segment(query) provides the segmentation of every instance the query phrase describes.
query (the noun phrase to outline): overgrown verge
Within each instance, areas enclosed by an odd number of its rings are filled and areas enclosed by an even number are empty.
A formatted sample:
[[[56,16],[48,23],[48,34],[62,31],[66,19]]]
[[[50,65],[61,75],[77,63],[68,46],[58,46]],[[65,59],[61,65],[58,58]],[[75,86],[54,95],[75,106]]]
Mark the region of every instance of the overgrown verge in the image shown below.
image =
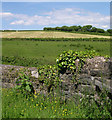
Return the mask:
[[[61,97],[53,97],[55,96],[46,97],[42,95],[40,95],[36,93],[32,96],[25,98],[24,95],[19,92],[16,91],[3,89],[2,104],[2,118],[84,118],[95,118],[108,119],[112,119],[111,115],[107,109],[107,106],[100,106],[98,107],[94,101],[90,104],[89,99],[87,99],[87,98],[81,101],[80,100],[78,105],[77,105],[73,102],[75,101],[69,101],[65,103],[64,101],[62,102],[60,98]]]
[[[25,99],[24,95],[19,92],[18,92],[11,90],[3,90],[3,94],[2,99],[3,100],[2,107],[3,105],[2,112],[2,118],[101,118],[110,119],[112,118],[110,113],[107,109],[107,104],[109,108],[111,104],[106,102],[106,104],[98,107],[96,103],[93,101],[90,105],[90,99],[86,98],[83,100],[81,102],[80,100],[78,105],[75,104],[74,101],[69,101],[65,103],[64,101],[62,102],[60,98],[61,97],[55,97],[53,96],[49,97],[45,97],[41,95],[35,93],[34,96],[30,96],[26,98]],[[104,96],[103,98],[103,102],[105,100]]]

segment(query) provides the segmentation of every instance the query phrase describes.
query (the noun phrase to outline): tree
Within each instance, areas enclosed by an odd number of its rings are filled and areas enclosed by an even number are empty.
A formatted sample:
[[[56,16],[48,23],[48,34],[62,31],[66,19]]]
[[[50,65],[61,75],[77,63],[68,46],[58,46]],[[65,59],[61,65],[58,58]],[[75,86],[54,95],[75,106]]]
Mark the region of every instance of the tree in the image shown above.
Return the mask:
[[[45,28],[44,26],[43,30],[47,30],[46,26]]]
[[[61,27],[55,27],[55,30],[61,30]]]
[[[72,27],[72,31],[78,31],[79,27],[77,26],[70,26]]]
[[[76,26],[78,27],[78,31],[81,31],[82,29],[83,28],[79,25],[80,26]]]
[[[82,29],[83,32],[90,31],[92,27],[92,25],[85,25],[87,26],[83,26]]]
[[[69,26],[62,26],[61,29],[63,31],[67,31],[68,27]]]
[[[107,29],[107,32],[111,34],[112,34],[112,29]]]
[[[97,28],[95,27],[91,27],[93,28],[89,31],[92,32],[96,32],[97,30]]]
[[[103,29],[97,28],[97,32],[100,33],[104,33],[105,31]]]
[[[92,25],[86,25],[87,31],[90,31],[92,29]]]

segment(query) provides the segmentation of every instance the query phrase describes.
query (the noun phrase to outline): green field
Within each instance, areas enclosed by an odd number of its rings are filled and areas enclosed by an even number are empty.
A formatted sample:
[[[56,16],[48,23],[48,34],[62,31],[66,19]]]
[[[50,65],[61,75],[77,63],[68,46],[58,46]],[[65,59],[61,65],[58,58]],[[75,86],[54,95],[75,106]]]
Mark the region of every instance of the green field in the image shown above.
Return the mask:
[[[53,64],[57,63],[55,61],[56,57],[64,51],[72,50],[76,51],[89,50],[95,49],[97,53],[98,52],[102,55],[110,55],[110,42],[92,41],[94,42],[88,41],[35,41],[27,40],[29,41],[15,40],[10,41],[6,40],[3,40],[2,43],[2,56],[8,57],[12,56],[20,58],[26,58],[33,59],[38,59],[38,64]],[[5,63],[5,61],[2,62]],[[38,65],[33,65],[36,66]]]

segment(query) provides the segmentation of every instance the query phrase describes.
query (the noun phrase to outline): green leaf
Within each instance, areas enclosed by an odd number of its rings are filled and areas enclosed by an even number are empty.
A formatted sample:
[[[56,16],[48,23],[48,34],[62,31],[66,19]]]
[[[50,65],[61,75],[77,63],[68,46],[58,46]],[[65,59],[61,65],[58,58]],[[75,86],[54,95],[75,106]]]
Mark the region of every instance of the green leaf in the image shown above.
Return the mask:
[[[26,88],[26,90],[31,91],[30,87],[27,85]]]

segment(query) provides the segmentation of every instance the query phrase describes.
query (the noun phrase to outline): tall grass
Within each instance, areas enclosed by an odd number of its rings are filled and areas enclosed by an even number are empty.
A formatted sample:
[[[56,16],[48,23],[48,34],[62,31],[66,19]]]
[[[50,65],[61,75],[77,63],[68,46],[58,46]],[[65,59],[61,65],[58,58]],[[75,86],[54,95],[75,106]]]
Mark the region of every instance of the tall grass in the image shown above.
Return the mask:
[[[2,105],[2,118],[112,118],[110,114],[106,108],[105,106],[102,110],[101,112],[100,109],[96,104],[94,101],[92,104],[86,99],[83,101],[79,102],[79,104],[75,104],[74,101],[62,102],[60,99],[60,97],[53,97],[55,96],[46,97],[42,95],[38,94],[36,94],[27,98],[25,98],[22,94],[15,91],[11,89],[10,90],[4,89],[3,88]]]

